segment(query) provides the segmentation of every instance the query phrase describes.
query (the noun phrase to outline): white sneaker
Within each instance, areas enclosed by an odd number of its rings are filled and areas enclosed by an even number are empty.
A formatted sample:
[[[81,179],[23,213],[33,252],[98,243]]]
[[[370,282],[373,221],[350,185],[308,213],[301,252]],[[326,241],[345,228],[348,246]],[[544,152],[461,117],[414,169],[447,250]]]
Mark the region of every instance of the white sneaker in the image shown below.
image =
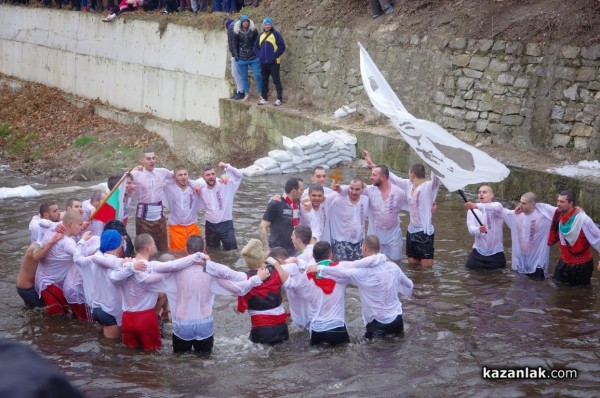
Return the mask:
[[[247,101],[249,98],[250,97],[248,93],[247,93],[240,99],[243,101]]]
[[[101,20],[104,22],[111,22],[116,18],[116,14],[114,13],[110,14],[105,18]]]
[[[274,103],[273,105],[276,106],[281,106],[282,104],[281,100],[277,99]]]
[[[268,104],[268,101],[261,97],[259,101],[258,100],[258,105],[264,105]]]

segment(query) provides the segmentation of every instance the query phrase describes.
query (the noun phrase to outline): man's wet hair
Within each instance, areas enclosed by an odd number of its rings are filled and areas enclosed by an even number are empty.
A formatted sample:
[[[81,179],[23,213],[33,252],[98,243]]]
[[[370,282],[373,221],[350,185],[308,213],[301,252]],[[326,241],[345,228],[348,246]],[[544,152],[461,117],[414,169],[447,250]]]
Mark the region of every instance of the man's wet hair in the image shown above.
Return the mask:
[[[318,241],[313,247],[313,256],[316,262],[329,259],[331,254],[331,246],[328,242],[324,241]]]

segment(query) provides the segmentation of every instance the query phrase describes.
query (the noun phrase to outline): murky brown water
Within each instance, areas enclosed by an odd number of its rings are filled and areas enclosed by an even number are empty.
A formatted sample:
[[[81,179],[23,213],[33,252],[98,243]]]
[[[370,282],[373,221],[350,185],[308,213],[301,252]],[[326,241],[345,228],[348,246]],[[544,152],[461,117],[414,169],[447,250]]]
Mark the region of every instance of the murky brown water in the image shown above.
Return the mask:
[[[82,392],[91,397],[133,396],[156,397],[183,397],[200,396],[229,397],[434,396],[597,396],[600,383],[600,321],[600,282],[595,274],[592,280],[593,286],[581,288],[556,287],[549,281],[533,281],[509,271],[468,272],[463,267],[473,242],[466,229],[464,208],[458,196],[442,191],[438,198],[438,211],[434,218],[436,229],[436,260],[432,269],[413,269],[402,263],[403,270],[415,283],[413,298],[403,299],[405,336],[395,339],[365,342],[357,290],[349,287],[346,296],[346,318],[353,343],[334,349],[310,348],[306,332],[291,328],[290,342],[274,347],[251,344],[247,338],[249,330],[248,315],[235,313],[235,299],[218,297],[215,304],[215,349],[209,358],[173,355],[170,338],[163,340],[164,346],[160,352],[147,354],[125,348],[121,343],[104,339],[96,326],[24,309],[14,285],[21,257],[29,240],[27,225],[42,199],[10,199],[0,203],[0,336],[28,343],[56,363]],[[270,195],[281,191],[286,176],[270,176],[245,180],[237,196],[234,218],[240,247],[252,237],[258,237],[258,225]],[[488,381],[481,378],[483,365],[494,367],[542,366],[548,368],[575,368],[580,371],[578,380],[514,381]],[[210,253],[216,260],[235,266],[239,253]],[[62,204],[71,194],[62,192],[55,197]],[[85,199],[89,190],[77,194]]]

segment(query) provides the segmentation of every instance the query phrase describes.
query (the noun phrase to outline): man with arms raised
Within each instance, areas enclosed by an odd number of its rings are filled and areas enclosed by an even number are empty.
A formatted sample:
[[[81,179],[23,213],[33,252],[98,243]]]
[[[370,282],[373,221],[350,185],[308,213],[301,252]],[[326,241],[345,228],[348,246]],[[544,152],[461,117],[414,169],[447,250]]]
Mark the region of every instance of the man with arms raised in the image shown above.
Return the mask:
[[[183,165],[179,165],[174,168],[174,179],[167,179],[163,187],[166,206],[170,211],[170,215],[168,220],[169,238],[169,247],[172,252],[180,252],[185,250],[188,237],[195,235],[200,235],[200,230],[197,224],[198,218],[198,212],[202,203],[202,199],[200,195],[196,195],[190,184],[187,168]]]
[[[363,194],[369,197],[368,234],[377,236],[380,242],[381,248],[381,253],[387,255],[391,260],[396,261],[401,259],[402,249],[402,234],[400,226],[399,214],[401,210],[408,210],[408,200],[406,192],[389,181],[389,169],[384,165],[378,165],[372,169],[370,177],[372,184],[365,187]],[[347,186],[341,189],[342,195],[347,192],[348,188]]]
[[[467,225],[469,233],[476,238],[471,252],[465,266],[471,269],[498,269],[506,267],[506,261],[504,253],[503,238],[504,208],[501,203],[496,202],[492,202],[494,195],[492,188],[484,185],[479,188],[478,193],[479,203],[466,202],[465,207],[469,210],[473,210],[467,213]],[[478,217],[482,224],[478,222],[476,216]]]
[[[218,166],[226,172],[229,180],[227,183],[218,180],[214,169],[210,165],[205,167],[202,176],[206,185],[201,191],[201,195],[204,202],[205,212],[205,235],[206,245],[211,248],[219,248],[222,242],[224,250],[233,250],[237,249],[237,243],[232,219],[233,207],[233,202],[237,191],[242,181],[243,175],[239,170],[227,163],[220,162]]]

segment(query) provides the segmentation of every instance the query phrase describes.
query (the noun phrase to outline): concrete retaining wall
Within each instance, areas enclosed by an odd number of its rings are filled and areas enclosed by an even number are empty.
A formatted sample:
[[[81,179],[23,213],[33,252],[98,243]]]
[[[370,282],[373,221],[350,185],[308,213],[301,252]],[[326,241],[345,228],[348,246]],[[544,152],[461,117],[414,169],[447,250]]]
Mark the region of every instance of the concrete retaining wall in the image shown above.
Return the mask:
[[[113,23],[102,23],[97,15],[67,11],[0,5],[0,73],[45,84],[86,98],[103,100],[114,106],[135,112],[148,113],[169,120],[196,120],[215,127],[220,125],[218,98],[228,96],[229,85],[225,78],[227,49],[225,32],[168,24],[161,37],[157,22],[116,19]]]

